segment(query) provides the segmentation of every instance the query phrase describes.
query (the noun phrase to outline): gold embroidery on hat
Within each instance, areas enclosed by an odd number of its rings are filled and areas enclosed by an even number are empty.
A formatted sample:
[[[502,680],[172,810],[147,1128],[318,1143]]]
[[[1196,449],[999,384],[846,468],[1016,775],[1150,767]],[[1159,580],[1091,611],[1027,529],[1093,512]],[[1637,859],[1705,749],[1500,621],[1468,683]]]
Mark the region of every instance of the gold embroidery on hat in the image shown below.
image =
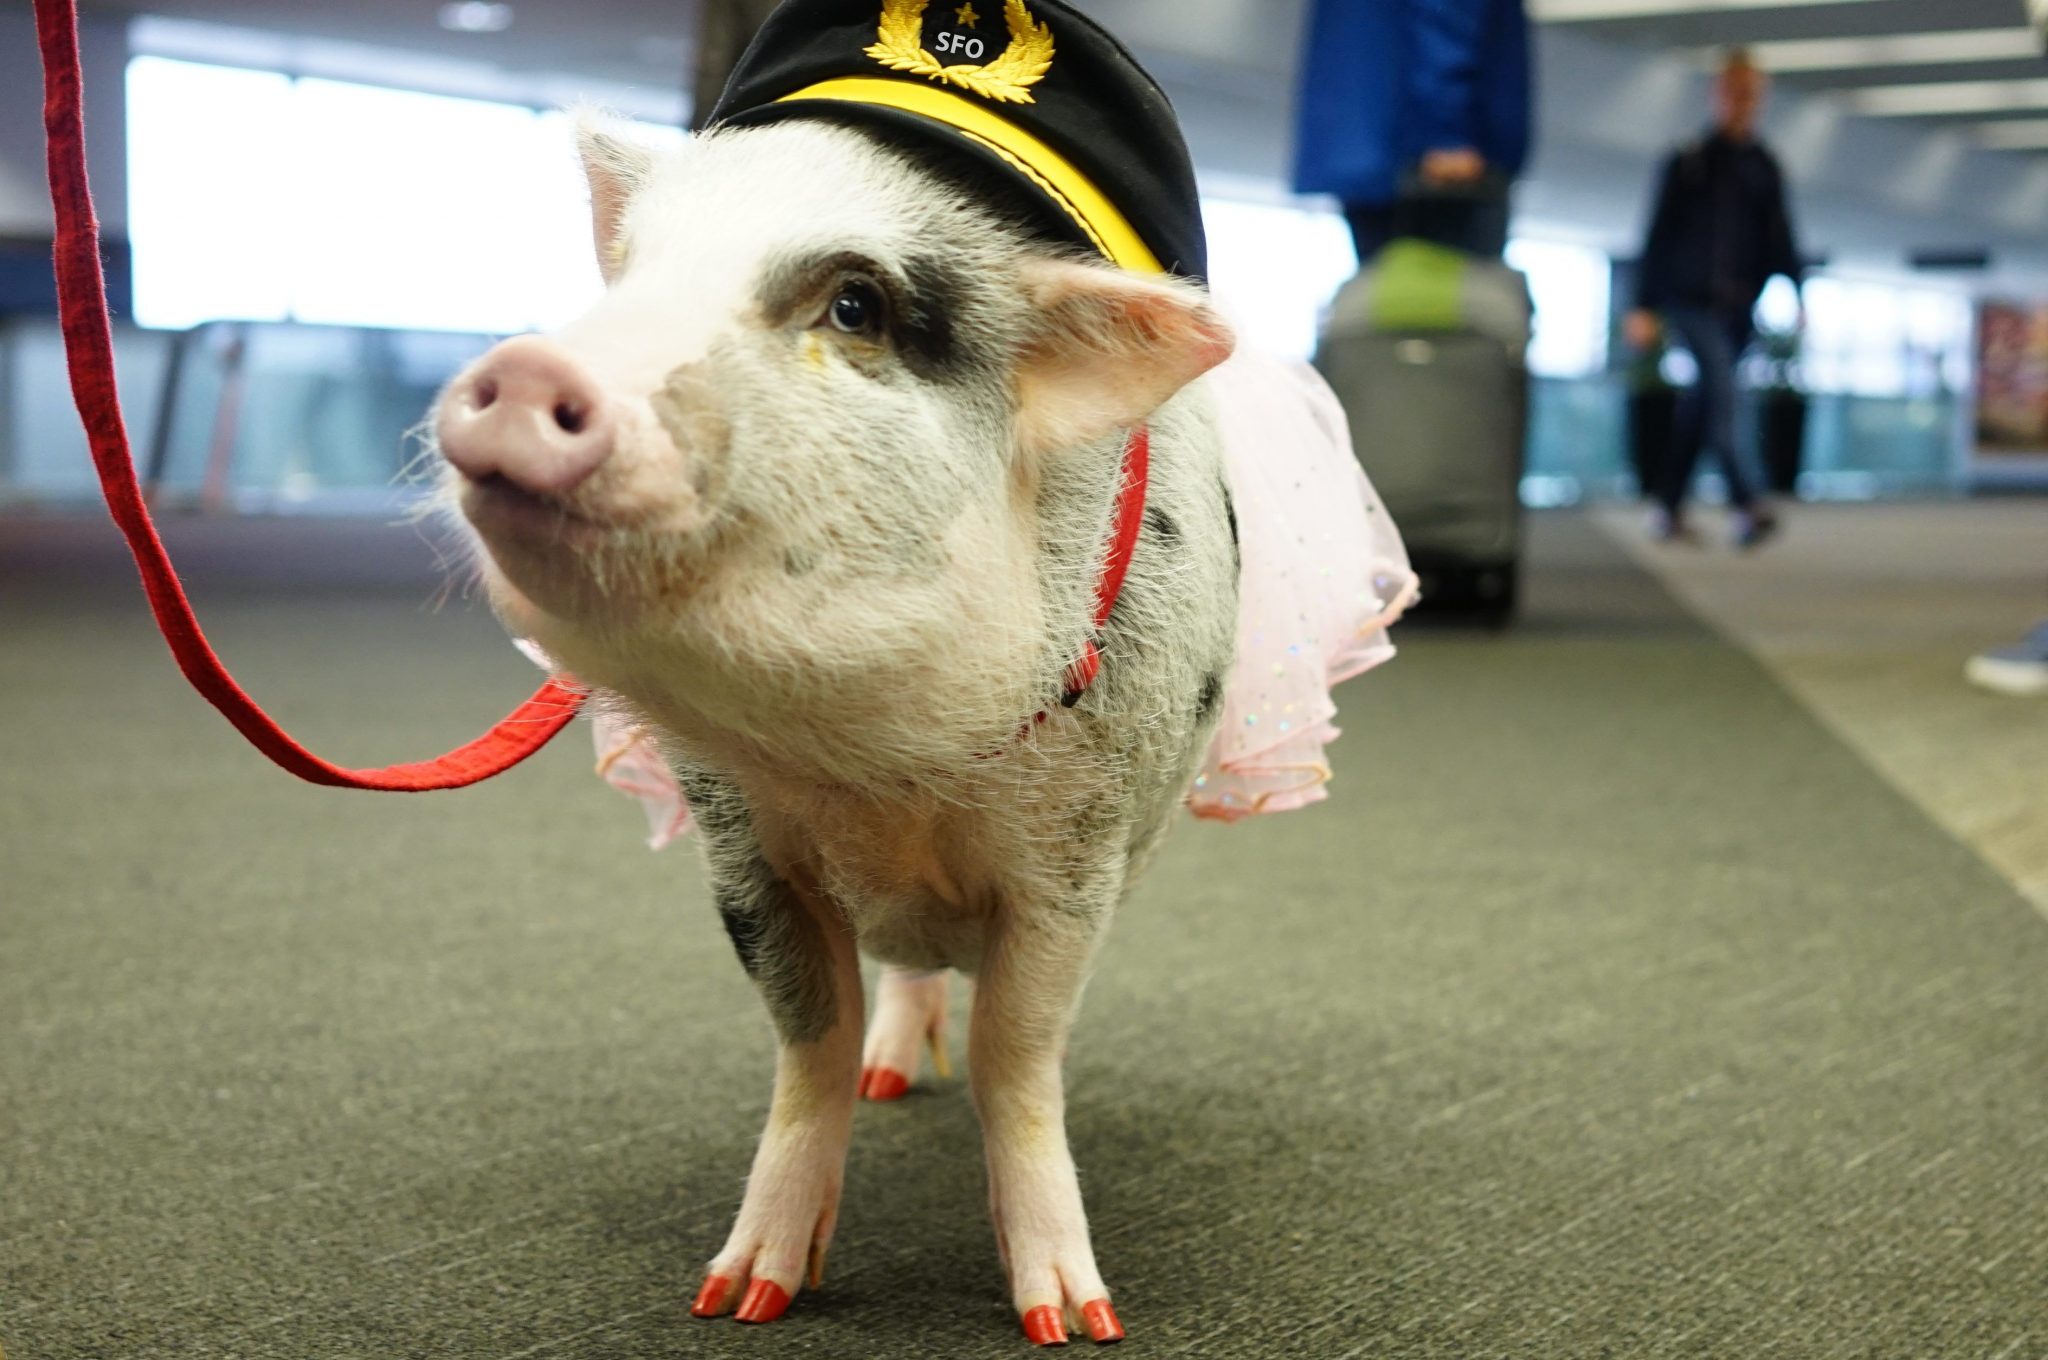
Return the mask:
[[[997,102],[1035,103],[1030,89],[1044,79],[1056,53],[1050,27],[1035,20],[1023,0],[1006,0],[1005,13],[1011,40],[1003,53],[987,65],[944,65],[922,45],[922,22],[930,0],[885,0],[879,27],[879,41],[865,52],[888,68],[948,83]]]

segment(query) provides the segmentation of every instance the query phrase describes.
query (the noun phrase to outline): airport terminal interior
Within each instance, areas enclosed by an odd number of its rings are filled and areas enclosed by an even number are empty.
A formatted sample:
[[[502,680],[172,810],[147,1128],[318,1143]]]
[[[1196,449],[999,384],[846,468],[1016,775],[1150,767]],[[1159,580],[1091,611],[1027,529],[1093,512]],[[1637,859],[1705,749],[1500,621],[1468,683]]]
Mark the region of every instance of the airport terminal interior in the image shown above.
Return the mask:
[[[575,111],[600,106],[660,153],[708,115],[707,73],[758,60],[814,13],[879,36],[990,33],[989,63],[897,82],[980,100],[997,60],[1058,40],[998,126],[1058,124],[1094,20],[1172,99],[1206,230],[1208,294],[1245,347],[1323,372],[1421,585],[1387,663],[1339,687],[1327,800],[1234,824],[1182,814],[1114,917],[1064,1049],[1065,1127],[1125,1349],[1152,1356],[2048,1360],[2048,10],[2025,0],[985,0],[977,6],[793,0],[751,55],[738,49],[770,6],[742,1],[84,0],[77,49],[121,397],[138,477],[209,641],[244,688],[305,746],[349,767],[413,761],[468,740],[542,681],[493,612],[468,526],[439,508],[434,406],[526,332],[555,333],[603,293]],[[746,1196],[781,1046],[693,833],[654,854],[642,810],[593,775],[589,723],[478,787],[402,797],[313,786],[277,769],[185,683],[100,495],[58,324],[37,27],[68,4],[0,0],[0,1119],[0,1355],[51,1357],[972,1357],[1023,1354],[1042,1334],[997,1245],[969,1034],[974,988],[952,988],[946,1069],[922,1060],[902,1098],[858,1101],[829,1272],[770,1327],[692,1316],[692,1301]],[[1310,150],[1407,65],[1348,54],[1370,42],[1475,43],[1481,20],[1527,40],[1528,99],[1469,49],[1500,127],[1395,149],[1380,197],[1304,182]],[[1797,257],[1722,299],[1744,259],[1765,147]],[[1072,1343],[1106,1339],[1068,1280]],[[1148,521],[1137,556],[1195,535]],[[1049,700],[1019,741],[1078,720]]]

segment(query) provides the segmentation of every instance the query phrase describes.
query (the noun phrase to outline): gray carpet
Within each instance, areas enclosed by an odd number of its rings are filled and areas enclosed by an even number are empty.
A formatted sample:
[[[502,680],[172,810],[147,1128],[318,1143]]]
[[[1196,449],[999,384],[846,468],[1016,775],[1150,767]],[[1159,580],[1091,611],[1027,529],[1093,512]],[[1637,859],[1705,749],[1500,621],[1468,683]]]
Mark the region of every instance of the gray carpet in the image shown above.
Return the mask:
[[[1579,520],[1542,521],[1530,622],[1508,639],[1423,631],[1396,665],[1350,692],[1337,799],[1317,810],[1235,829],[1187,825],[1119,923],[1072,1049],[1072,1134],[1132,1355],[1246,1357],[1956,1357],[2039,1360],[2048,1348],[2048,925]],[[315,791],[270,771],[179,684],[99,526],[0,521],[0,1344],[10,1357],[1020,1356],[986,1224],[974,1118],[957,1084],[860,1115],[832,1280],[772,1329],[692,1322],[684,1305],[733,1210],[768,1092],[771,1036],[709,912],[693,858],[642,850],[637,812],[591,780],[580,740],[484,790],[415,800]],[[432,609],[433,564],[404,531],[254,522],[177,530],[215,637],[246,682],[319,750],[359,764],[418,756],[466,736],[531,687],[531,677],[474,605]]]

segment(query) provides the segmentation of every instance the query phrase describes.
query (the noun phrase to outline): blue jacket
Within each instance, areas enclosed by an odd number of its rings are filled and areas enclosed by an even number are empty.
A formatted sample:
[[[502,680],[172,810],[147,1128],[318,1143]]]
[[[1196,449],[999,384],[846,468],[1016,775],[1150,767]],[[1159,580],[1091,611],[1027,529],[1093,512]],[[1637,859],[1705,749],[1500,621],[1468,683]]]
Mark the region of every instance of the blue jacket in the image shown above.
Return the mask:
[[[1314,0],[1299,97],[1295,187],[1299,192],[1332,194],[1349,204],[1387,204],[1396,200],[1402,179],[1430,150],[1473,147],[1496,169],[1514,178],[1526,163],[1530,142],[1530,44],[1522,0]]]

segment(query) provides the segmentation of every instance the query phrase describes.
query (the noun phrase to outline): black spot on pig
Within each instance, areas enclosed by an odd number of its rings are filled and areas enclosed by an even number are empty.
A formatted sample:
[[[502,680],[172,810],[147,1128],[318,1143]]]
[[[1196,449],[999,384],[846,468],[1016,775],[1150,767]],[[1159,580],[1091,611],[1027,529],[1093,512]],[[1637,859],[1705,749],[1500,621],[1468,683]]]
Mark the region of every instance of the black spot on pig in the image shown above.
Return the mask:
[[[732,845],[718,846],[707,843],[718,914],[744,970],[759,990],[785,1043],[813,1043],[830,1029],[836,1017],[836,992],[830,952],[820,928],[796,893],[760,858],[758,850]]]
[[[1177,542],[1179,538],[1179,528],[1175,521],[1164,511],[1155,506],[1146,510],[1145,521],[1148,528],[1155,537],[1168,544]]]
[[[1216,714],[1223,694],[1223,682],[1219,675],[1212,673],[1204,681],[1199,694],[1197,709],[1198,723],[1208,724]]]
[[[959,313],[966,286],[940,256],[916,256],[907,262],[905,276],[897,290],[894,336],[907,366],[920,377],[937,382],[958,376],[963,364],[963,354],[952,318]]]
[[[836,997],[831,956],[824,935],[796,891],[764,860],[754,826],[752,811],[741,791],[727,780],[702,768],[680,765],[676,772],[697,824],[711,878],[715,907],[742,967],[760,991],[784,1043],[814,1043],[830,1030],[836,1018]]]
[[[965,360],[954,319],[968,295],[968,282],[940,255],[915,255],[899,270],[854,251],[805,252],[773,262],[762,275],[756,294],[758,308],[771,326],[796,330],[824,326],[827,310],[850,280],[864,280],[885,295],[887,342],[914,376],[932,382],[964,376],[973,366]],[[849,344],[843,352],[871,377],[880,378],[885,370],[878,335],[865,344]]]
[[[682,768],[677,770],[678,778],[694,819],[703,831],[708,847],[715,852],[726,846],[737,852],[751,843],[751,815],[743,797],[733,785],[699,770]]]
[[[767,930],[765,921],[759,911],[750,906],[731,903],[722,899],[716,909],[743,968],[749,977],[758,982],[763,978]]]

